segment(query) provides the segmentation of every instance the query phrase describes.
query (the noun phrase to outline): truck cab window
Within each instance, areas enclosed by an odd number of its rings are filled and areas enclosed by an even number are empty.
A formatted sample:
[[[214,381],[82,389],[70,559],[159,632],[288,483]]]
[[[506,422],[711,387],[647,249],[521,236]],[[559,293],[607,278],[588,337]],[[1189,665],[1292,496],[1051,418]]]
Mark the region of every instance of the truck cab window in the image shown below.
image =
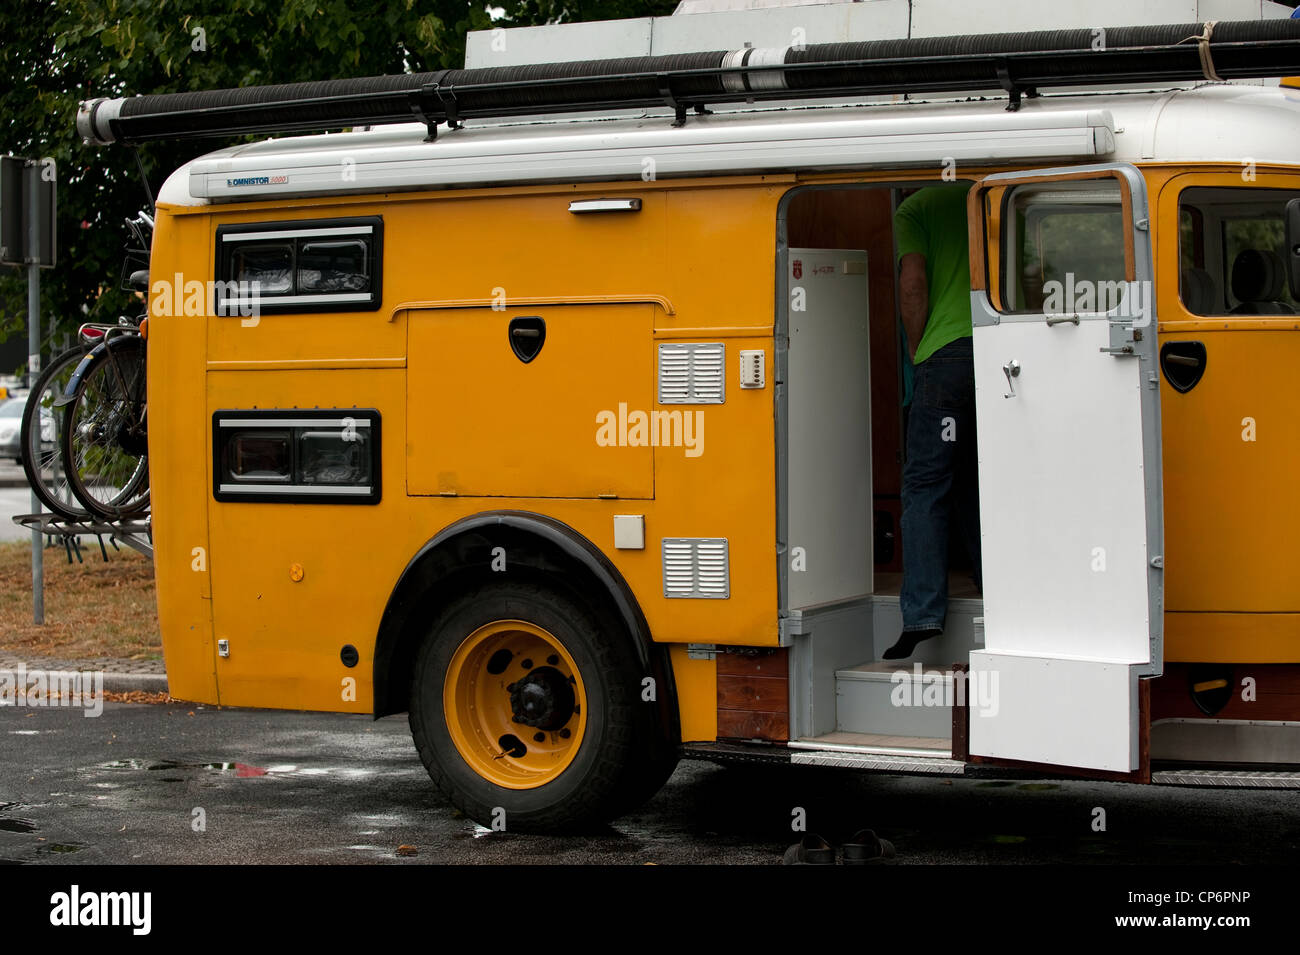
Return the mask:
[[[1286,283],[1285,204],[1299,192],[1245,187],[1192,187],[1180,194],[1180,296],[1187,311],[1196,315],[1258,316],[1296,314],[1299,308]]]

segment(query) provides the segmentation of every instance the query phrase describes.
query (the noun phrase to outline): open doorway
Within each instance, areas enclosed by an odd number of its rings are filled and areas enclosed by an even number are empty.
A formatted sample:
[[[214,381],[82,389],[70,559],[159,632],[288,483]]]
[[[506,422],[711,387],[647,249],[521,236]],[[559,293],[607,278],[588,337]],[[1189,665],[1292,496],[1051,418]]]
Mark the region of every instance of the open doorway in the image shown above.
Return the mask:
[[[912,366],[900,313],[894,214],[900,202],[927,183],[914,182],[804,187],[787,195],[778,223],[778,300],[784,311],[777,334],[785,333],[785,397],[778,402],[782,479],[783,606],[792,636],[791,745],[814,749],[830,745],[868,753],[951,756],[954,664],[964,664],[981,645],[981,604],[969,558],[957,532],[950,533],[948,615],[943,635],[922,644],[907,660],[885,661],[882,652],[897,640],[902,624],[899,596],[903,576],[902,487]],[[899,679],[939,688],[940,705],[898,706]]]
[[[902,579],[901,487],[903,462],[906,449],[906,424],[911,395],[911,366],[898,305],[898,270],[892,217],[899,203],[926,183],[803,188],[791,195],[785,212],[786,249],[857,250],[866,252],[869,355],[862,357],[870,385],[871,531],[873,579],[872,594],[898,596]],[[969,557],[954,533],[949,544],[949,596],[956,598],[978,598]]]

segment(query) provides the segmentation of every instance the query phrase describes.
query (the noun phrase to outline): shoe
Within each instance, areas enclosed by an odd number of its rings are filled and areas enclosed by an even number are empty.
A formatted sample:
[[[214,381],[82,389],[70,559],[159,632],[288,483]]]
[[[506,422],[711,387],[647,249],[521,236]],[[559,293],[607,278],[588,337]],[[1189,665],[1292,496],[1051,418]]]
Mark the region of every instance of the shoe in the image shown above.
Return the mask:
[[[787,865],[797,865],[806,864],[810,865],[835,864],[835,850],[826,840],[815,834],[809,833],[803,837],[800,843],[790,846],[785,852],[782,864]]]
[[[895,864],[895,848],[891,842],[877,837],[873,830],[863,829],[858,832],[843,847],[843,865]]]
[[[916,647],[920,642],[942,634],[942,628],[928,628],[915,631],[904,631],[900,636],[897,642],[882,654],[882,658],[887,660],[904,659],[912,656]]]

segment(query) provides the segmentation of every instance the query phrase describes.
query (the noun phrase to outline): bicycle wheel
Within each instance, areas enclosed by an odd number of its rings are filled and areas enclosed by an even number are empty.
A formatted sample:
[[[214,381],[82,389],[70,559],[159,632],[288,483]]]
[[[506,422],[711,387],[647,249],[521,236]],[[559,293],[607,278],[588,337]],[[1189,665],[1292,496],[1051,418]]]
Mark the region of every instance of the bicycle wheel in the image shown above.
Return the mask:
[[[72,348],[55,357],[34,382],[23,412],[20,436],[22,463],[28,482],[43,506],[49,511],[67,520],[84,520],[91,515],[73,495],[63,461],[63,445],[60,436],[64,415],[53,405],[62,395],[68,382],[85,352],[82,348]]]
[[[135,335],[124,335],[109,342],[105,350],[86,372],[65,410],[63,449],[70,487],[77,500],[95,516],[111,520],[128,518],[143,512],[149,503],[146,418],[146,347],[143,339]]]

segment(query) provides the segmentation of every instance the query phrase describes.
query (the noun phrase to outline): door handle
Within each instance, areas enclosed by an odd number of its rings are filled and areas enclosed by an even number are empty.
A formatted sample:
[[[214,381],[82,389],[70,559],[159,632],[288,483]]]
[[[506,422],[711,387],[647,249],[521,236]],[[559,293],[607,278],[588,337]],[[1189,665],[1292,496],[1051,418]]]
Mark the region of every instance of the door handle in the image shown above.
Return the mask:
[[[1179,393],[1185,393],[1195,387],[1205,373],[1208,359],[1207,351],[1203,342],[1192,340],[1166,342],[1161,348],[1159,354],[1160,365],[1169,384]]]
[[[1002,367],[1008,382],[1009,393],[1004,394],[1004,398],[1008,398],[1015,397],[1013,379],[1019,376],[1021,367],[1017,360],[1013,359],[1005,363]]]

